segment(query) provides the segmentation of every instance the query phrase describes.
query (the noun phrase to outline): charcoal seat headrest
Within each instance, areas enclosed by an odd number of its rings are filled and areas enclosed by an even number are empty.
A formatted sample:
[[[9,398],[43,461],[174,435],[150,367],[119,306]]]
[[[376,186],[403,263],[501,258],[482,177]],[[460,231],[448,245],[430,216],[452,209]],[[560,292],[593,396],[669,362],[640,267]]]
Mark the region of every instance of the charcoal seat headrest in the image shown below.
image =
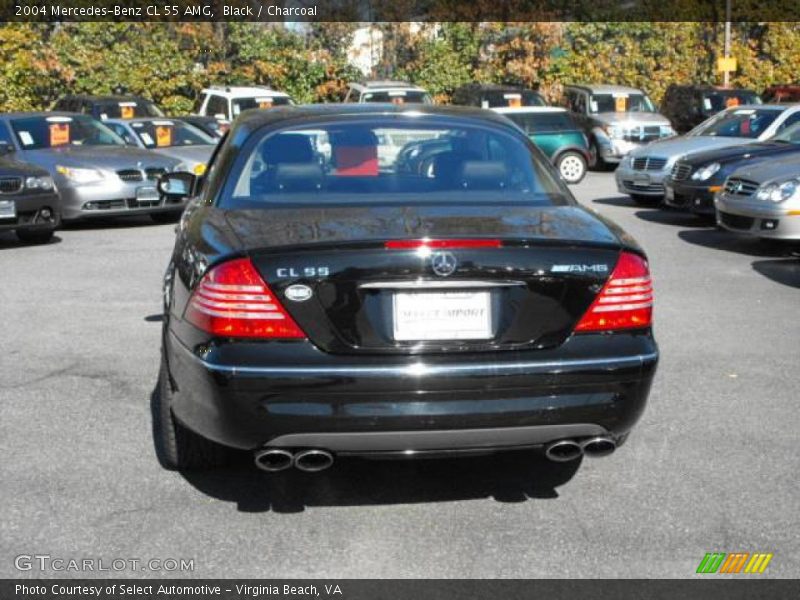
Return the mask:
[[[323,168],[320,164],[316,163],[283,163],[276,166],[274,172],[274,190],[279,193],[294,192],[311,192],[320,190],[323,184],[324,178]]]
[[[314,153],[311,141],[307,136],[296,134],[278,134],[267,139],[263,144],[261,152],[262,160],[269,165],[273,165],[291,163],[309,163],[314,161]]]
[[[508,169],[505,163],[501,161],[470,161],[462,162],[458,179],[462,188],[483,190],[504,189],[507,185]]]

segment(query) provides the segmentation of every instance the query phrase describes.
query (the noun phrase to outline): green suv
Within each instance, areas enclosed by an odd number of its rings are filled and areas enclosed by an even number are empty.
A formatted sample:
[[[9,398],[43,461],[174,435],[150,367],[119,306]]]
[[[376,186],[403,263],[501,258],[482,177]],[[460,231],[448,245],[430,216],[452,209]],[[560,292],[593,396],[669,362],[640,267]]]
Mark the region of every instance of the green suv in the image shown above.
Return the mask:
[[[550,159],[557,168],[562,178],[569,184],[578,184],[585,176],[590,155],[588,141],[580,126],[566,109],[554,107],[521,107],[515,108],[503,107],[492,109],[506,116],[522,129],[528,136]]]

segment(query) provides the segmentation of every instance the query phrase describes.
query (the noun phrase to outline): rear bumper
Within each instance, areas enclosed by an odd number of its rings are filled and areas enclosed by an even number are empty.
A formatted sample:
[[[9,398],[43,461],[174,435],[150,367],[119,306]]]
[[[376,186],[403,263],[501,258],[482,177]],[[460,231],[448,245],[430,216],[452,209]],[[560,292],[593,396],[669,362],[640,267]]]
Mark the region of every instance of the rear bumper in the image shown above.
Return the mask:
[[[713,216],[715,214],[714,199],[714,192],[710,191],[710,185],[695,186],[687,184],[683,182],[677,182],[667,179],[665,183],[665,192],[664,203],[669,206],[675,208],[690,211],[697,214]]]
[[[630,430],[643,411],[658,361],[658,349],[650,335],[632,334],[574,336],[558,349],[500,353],[491,361],[476,355],[443,355],[427,357],[371,357],[335,356],[320,352],[307,342],[244,344],[253,348],[209,347],[187,348],[170,332],[164,340],[169,371],[176,388],[172,407],[177,419],[193,431],[225,445],[249,450],[264,446],[325,448],[343,454],[360,454],[514,448],[539,446],[561,438],[608,435],[618,438]],[[236,365],[228,360],[236,354]]]

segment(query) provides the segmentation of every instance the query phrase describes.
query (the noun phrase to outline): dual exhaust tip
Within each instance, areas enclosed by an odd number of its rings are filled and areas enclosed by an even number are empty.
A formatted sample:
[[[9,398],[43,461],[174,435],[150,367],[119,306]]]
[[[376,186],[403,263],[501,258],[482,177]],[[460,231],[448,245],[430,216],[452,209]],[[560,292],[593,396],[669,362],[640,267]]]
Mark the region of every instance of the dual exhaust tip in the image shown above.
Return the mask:
[[[548,459],[555,462],[567,462],[578,459],[583,455],[598,457],[607,456],[613,453],[616,449],[617,444],[612,438],[605,436],[598,436],[582,440],[573,440],[569,439],[561,440],[552,443],[546,447],[545,454]]]
[[[274,448],[266,448],[256,451],[254,456],[255,464],[259,469],[270,472],[282,471],[293,467],[306,472],[318,472],[326,469],[333,465],[334,459],[333,455],[326,450],[318,449],[308,449],[294,453],[286,449]]]
[[[322,471],[332,466],[334,462],[334,455],[325,449],[307,449],[295,453],[281,448],[266,448],[256,451],[254,456],[255,464],[259,469],[270,472],[282,471],[293,467],[306,472],[317,472]],[[598,436],[582,440],[565,439],[554,442],[548,445],[545,450],[545,454],[548,459],[555,462],[567,462],[575,460],[585,455],[596,457],[608,456],[616,450],[617,444],[613,438],[606,436]]]

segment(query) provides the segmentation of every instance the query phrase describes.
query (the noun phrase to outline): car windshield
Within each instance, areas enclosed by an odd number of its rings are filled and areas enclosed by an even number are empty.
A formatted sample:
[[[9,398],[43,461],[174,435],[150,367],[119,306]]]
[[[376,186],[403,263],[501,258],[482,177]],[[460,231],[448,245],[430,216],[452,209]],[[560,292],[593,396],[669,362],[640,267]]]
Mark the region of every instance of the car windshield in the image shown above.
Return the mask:
[[[704,112],[711,114],[726,109],[746,104],[762,104],[760,99],[754,92],[734,91],[719,91],[704,94],[702,100]]]
[[[197,128],[185,123],[178,121],[156,119],[149,121],[139,121],[130,123],[131,128],[146,148],[180,147],[202,145],[215,145],[215,140]]]
[[[265,96],[261,97],[243,97],[232,99],[233,115],[237,116],[243,111],[251,109],[267,109],[279,106],[285,106],[291,104],[291,99],[286,96]]]
[[[499,90],[497,91],[487,91],[483,93],[483,99],[480,105],[484,108],[505,107],[530,106],[546,106],[544,99],[540,94],[529,90],[515,91],[511,90],[505,91]]]
[[[565,112],[546,112],[544,113],[502,113],[507,117],[514,122],[528,134],[548,132],[556,132],[573,131],[578,129],[569,114]]]
[[[260,139],[234,169],[220,205],[229,208],[250,208],[271,205],[311,204],[316,205],[367,204],[479,203],[508,204],[557,205],[571,203],[569,193],[547,166],[533,155],[523,138],[504,130],[448,120],[388,119],[381,118],[322,123],[311,126],[284,129]]]
[[[164,117],[163,112],[154,104],[150,102],[140,100],[136,101],[133,100],[129,101],[107,101],[99,102],[94,112],[95,116],[99,116],[102,120],[109,119],[127,119],[139,117]]]
[[[653,104],[647,96],[641,93],[627,93],[621,92],[618,93],[592,94],[590,102],[590,112],[595,113],[618,112],[656,112]]]
[[[775,141],[794,144],[800,144],[800,123],[796,123],[771,138],[771,141]]]
[[[126,143],[116,134],[100,122],[88,116],[38,116],[14,118],[9,121],[21,147],[25,150],[36,150],[64,146],[122,146]]]
[[[720,113],[696,127],[689,135],[696,136],[739,137],[755,139],[759,137],[775,120],[781,114],[780,110],[744,108],[740,109],[729,109]]]
[[[379,91],[368,91],[363,94],[362,101],[370,103],[386,103],[390,102],[395,104],[418,103],[428,104],[433,103],[430,95],[423,91],[405,90],[397,89],[399,90]]]

